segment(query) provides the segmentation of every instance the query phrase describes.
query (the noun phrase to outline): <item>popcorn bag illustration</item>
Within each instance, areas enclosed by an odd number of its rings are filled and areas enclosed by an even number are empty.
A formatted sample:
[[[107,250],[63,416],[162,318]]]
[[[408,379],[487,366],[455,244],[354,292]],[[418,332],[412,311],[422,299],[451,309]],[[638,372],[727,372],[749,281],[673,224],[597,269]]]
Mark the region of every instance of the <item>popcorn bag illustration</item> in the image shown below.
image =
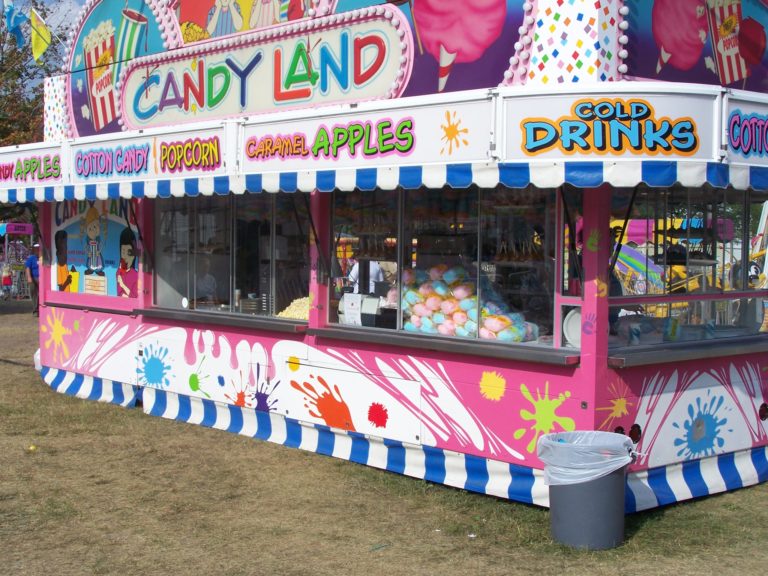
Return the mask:
[[[739,30],[742,21],[741,0],[708,0],[708,16],[718,73],[722,85],[728,85],[738,80],[745,79],[749,74],[746,62],[741,56],[739,48]]]
[[[110,21],[103,21],[84,38],[83,46],[87,68],[87,82],[91,112],[91,117],[95,130],[99,132],[116,118],[116,100],[113,82],[112,70],[115,64],[115,50],[114,27]]]

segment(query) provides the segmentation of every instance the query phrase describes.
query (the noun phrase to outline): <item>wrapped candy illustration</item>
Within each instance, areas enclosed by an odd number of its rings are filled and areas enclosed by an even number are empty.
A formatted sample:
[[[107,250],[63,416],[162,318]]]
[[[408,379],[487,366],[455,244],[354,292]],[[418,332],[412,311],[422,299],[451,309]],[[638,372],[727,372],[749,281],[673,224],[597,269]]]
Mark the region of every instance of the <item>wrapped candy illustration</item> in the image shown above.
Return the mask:
[[[414,0],[413,14],[420,41],[429,53],[439,61],[439,71],[438,90],[443,92],[454,63],[465,63],[472,62],[480,58],[502,32],[506,13],[506,0]]]
[[[123,9],[122,16],[119,33],[118,32],[116,59],[112,79],[115,84],[119,78],[120,73],[124,64],[136,56],[148,22],[147,18],[138,11],[130,9]]]

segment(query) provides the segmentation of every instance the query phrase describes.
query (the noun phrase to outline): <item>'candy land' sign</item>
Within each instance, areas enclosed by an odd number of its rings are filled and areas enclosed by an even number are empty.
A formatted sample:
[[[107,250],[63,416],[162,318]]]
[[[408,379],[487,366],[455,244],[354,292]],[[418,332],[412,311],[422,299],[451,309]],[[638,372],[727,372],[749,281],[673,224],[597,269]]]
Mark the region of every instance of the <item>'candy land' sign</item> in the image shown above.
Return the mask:
[[[409,26],[399,11],[385,6],[377,13],[358,12],[352,19],[340,14],[308,21],[300,25],[288,26],[198,45],[186,49],[179,55],[148,56],[127,63],[121,91],[121,112],[126,127],[136,129],[152,126],[169,125],[341,102],[366,100],[399,96],[406,85],[411,65],[410,43],[400,39],[400,33]]]

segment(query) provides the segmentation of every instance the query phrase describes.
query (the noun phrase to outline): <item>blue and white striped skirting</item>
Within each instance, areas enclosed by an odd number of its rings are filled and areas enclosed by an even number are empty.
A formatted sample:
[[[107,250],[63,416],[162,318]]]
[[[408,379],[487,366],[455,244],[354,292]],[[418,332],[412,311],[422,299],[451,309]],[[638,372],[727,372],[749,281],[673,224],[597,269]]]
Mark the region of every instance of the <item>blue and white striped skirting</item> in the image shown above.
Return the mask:
[[[279,415],[149,388],[140,389],[131,385],[44,367],[41,372],[44,381],[55,391],[85,399],[113,403],[132,408],[141,390],[144,413],[151,415],[200,425],[313,452],[475,492],[546,507],[549,503],[548,490],[541,470],[431,447],[378,438],[296,420]],[[752,485],[768,480],[768,447],[750,449],[628,474],[625,508],[626,512],[636,512]]]

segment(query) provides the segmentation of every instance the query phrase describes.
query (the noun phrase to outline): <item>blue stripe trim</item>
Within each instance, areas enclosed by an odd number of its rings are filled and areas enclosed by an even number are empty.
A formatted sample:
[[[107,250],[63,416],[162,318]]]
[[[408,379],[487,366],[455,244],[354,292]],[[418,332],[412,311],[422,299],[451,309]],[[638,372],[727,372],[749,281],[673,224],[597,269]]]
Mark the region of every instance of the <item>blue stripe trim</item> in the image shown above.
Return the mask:
[[[637,512],[637,506],[636,499],[634,493],[630,487],[629,483],[627,483],[625,493],[625,513]]]
[[[405,470],[405,449],[402,443],[394,440],[383,439],[383,443],[387,448],[387,460],[386,469],[392,472],[403,474]]]
[[[335,444],[335,433],[326,426],[315,425],[318,432],[318,436],[317,453],[328,456],[332,456]]]
[[[526,163],[501,163],[499,166],[499,179],[501,183],[510,188],[523,188],[529,185],[531,180],[530,175],[530,166]]]
[[[464,457],[465,461],[465,466],[467,477],[464,488],[468,490],[479,492],[485,492],[489,477],[486,459],[466,454]]]
[[[158,180],[157,183],[157,196],[161,198],[169,198],[171,195],[171,182],[168,180]]]
[[[446,183],[453,188],[466,188],[472,185],[473,179],[472,164],[451,164],[446,166]]]
[[[112,403],[120,405],[124,403],[125,399],[124,392],[124,388],[121,383],[116,381],[112,381],[112,395],[113,393]],[[135,405],[135,400],[138,393],[137,391],[134,391],[133,397],[131,402],[131,406]]]
[[[245,176],[245,185],[246,191],[253,193],[259,193],[263,191],[262,178],[261,174],[250,174]]]
[[[445,455],[444,450],[424,445],[423,450],[425,454],[425,480],[437,483],[443,483],[446,476]]]
[[[27,188],[26,191],[25,190],[27,202],[35,202],[35,189],[33,188]]]
[[[81,374],[76,374],[74,378],[70,384],[64,392],[67,395],[75,396],[81,388],[84,381],[84,376]]]
[[[61,385],[67,373],[63,370],[59,370],[57,374],[56,374],[51,382],[50,386],[53,390],[57,391]]]
[[[302,433],[301,425],[297,421],[286,418],[286,438],[284,445],[291,447],[297,448],[301,445]]]
[[[660,505],[670,504],[676,502],[676,498],[666,478],[666,467],[653,469],[648,471],[648,483]]]
[[[46,366],[42,366],[41,369],[40,373],[42,378],[45,380],[45,378],[50,371],[50,368]]]
[[[96,192],[98,187],[94,184],[86,184],[84,188],[85,188],[85,195],[86,199],[91,200],[96,200],[97,198]]]
[[[143,198],[145,195],[145,183],[142,181],[131,181],[131,196],[138,198]]]
[[[55,200],[54,193],[54,188],[52,187],[45,187],[44,190],[44,197],[46,201],[53,201]]]
[[[185,195],[192,197],[198,196],[200,193],[199,184],[199,180],[196,178],[189,178],[184,180],[184,191]]]
[[[356,186],[358,189],[367,191],[374,190],[377,186],[377,168],[364,168],[356,170]]]
[[[158,389],[154,389],[155,393],[155,399],[150,411],[149,414],[155,416],[163,416],[165,412],[167,404],[167,400],[166,393],[163,391]]]
[[[706,495],[710,492],[701,472],[700,462],[697,459],[692,461],[685,461],[682,465],[682,475],[693,496],[696,497]]]
[[[102,395],[103,383],[102,378],[94,377],[91,391],[87,397],[88,400],[96,401],[100,399]]]
[[[230,182],[228,176],[217,176],[213,178],[213,190],[215,194],[224,195],[228,194],[231,190],[230,189]]]
[[[243,413],[241,408],[233,405],[227,405],[229,412],[230,422],[226,430],[231,433],[239,434],[243,427]]]
[[[215,402],[211,400],[207,399],[201,399],[202,404],[203,408],[203,418],[200,424],[205,427],[212,427],[215,425],[217,418],[217,412]]]
[[[191,415],[191,400],[189,396],[183,395],[177,395],[179,407],[178,408],[178,414],[176,418],[181,421],[188,421]]]
[[[328,192],[333,191],[336,187],[336,175],[335,171],[331,170],[326,170],[322,171],[318,171],[316,175],[316,185],[317,189],[323,192]]]
[[[120,197],[120,188],[121,184],[119,183],[112,182],[107,184],[107,193],[109,198],[115,199]]]
[[[742,488],[743,484],[738,470],[735,464],[735,453],[728,453],[720,456],[717,461],[718,467],[724,481],[728,490],[732,490]]]
[[[75,186],[71,185],[65,185],[64,188],[64,198],[67,200],[71,200],[75,199]]]
[[[582,187],[596,187],[604,183],[603,172],[603,166],[602,162],[566,162],[564,168],[564,177],[565,181],[575,186]]]
[[[260,439],[265,441],[269,439],[272,433],[272,427],[271,420],[270,416],[268,412],[260,411],[256,411],[257,426],[256,437]]]
[[[644,161],[642,164],[642,181],[651,186],[672,186],[677,180],[677,163],[666,161]]]
[[[409,166],[405,167],[400,167],[399,184],[403,189],[415,189],[421,187],[423,182],[423,171],[421,166]]]
[[[352,444],[350,456],[350,461],[362,464],[367,464],[369,456],[370,446],[368,440],[361,433],[350,432],[349,434],[352,438]]]
[[[8,199],[9,203],[16,203],[17,201],[17,190],[15,189],[9,189],[8,192]]]
[[[507,494],[510,499],[531,504],[533,503],[532,492],[535,480],[533,469],[513,464],[509,464],[509,469],[511,481]]]
[[[710,162],[711,163],[707,163],[706,174],[706,178],[708,183],[715,187],[724,188],[728,186],[730,182],[729,167],[727,164],[723,164]]]
[[[762,191],[768,189],[768,168],[762,167],[754,167],[750,167],[750,185],[753,189]]]
[[[297,192],[297,186],[298,174],[295,172],[284,172],[279,174],[279,187],[281,191],[286,192]]]
[[[764,447],[757,447],[752,450],[751,457],[752,462],[756,470],[758,477],[758,482],[765,482],[768,478],[768,458],[766,455],[766,451]]]

